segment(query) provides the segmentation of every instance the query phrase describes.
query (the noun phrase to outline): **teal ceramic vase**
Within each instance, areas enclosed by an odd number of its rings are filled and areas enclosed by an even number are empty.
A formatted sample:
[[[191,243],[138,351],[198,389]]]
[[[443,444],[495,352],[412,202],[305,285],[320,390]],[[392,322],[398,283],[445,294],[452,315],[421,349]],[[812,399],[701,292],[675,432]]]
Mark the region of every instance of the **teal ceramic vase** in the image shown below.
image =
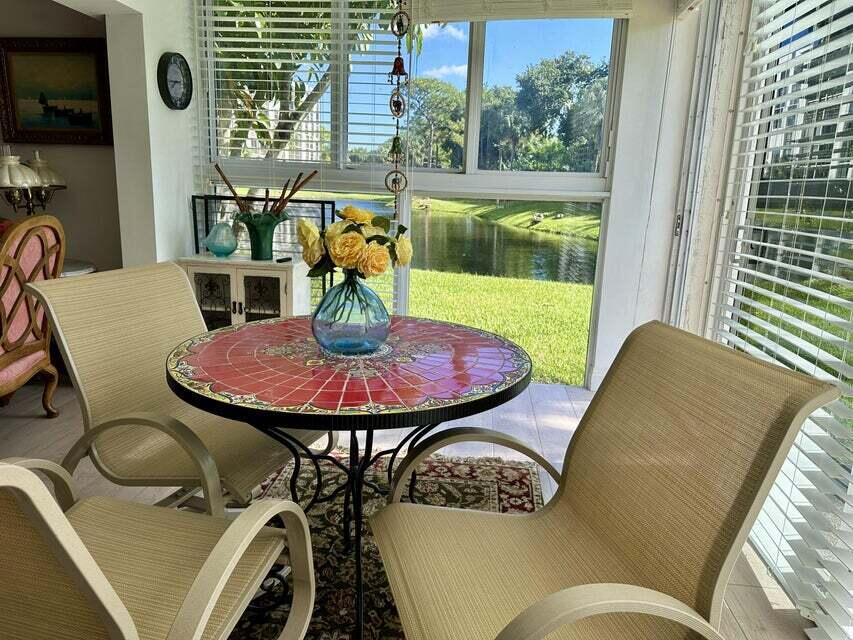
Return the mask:
[[[205,239],[204,243],[208,250],[217,257],[224,258],[230,256],[236,249],[238,245],[237,239],[230,223],[221,222],[214,225]]]
[[[312,331],[315,338],[322,348],[334,354],[349,355],[366,355],[374,352],[387,341],[390,329],[390,316],[378,295],[361,281],[354,270],[346,270],[344,281],[327,291],[317,308],[312,318]]]

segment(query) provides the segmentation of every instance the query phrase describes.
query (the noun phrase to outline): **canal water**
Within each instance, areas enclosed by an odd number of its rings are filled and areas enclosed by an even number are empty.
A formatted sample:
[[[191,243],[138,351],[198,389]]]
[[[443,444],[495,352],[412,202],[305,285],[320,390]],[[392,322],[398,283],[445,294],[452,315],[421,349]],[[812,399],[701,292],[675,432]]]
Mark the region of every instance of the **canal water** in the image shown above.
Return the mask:
[[[593,284],[598,245],[597,241],[577,237],[535,232],[499,224],[472,216],[436,213],[414,210],[410,234],[414,247],[413,268],[441,271],[587,284]],[[359,201],[336,201],[338,207],[354,204],[388,216],[389,210],[382,202]]]

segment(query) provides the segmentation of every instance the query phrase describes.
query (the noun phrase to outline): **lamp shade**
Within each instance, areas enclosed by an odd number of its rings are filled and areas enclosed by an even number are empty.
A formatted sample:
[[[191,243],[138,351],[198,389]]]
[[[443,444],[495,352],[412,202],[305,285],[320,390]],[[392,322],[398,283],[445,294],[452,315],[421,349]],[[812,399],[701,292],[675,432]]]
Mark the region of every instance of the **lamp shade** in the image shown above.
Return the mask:
[[[42,186],[47,186],[62,187],[67,186],[65,179],[44,159],[41,156],[40,152],[36,149],[33,159],[26,163],[36,174]]]
[[[7,155],[0,155],[0,188],[28,188],[41,186],[41,182],[38,176],[33,170],[19,162],[19,156]]]

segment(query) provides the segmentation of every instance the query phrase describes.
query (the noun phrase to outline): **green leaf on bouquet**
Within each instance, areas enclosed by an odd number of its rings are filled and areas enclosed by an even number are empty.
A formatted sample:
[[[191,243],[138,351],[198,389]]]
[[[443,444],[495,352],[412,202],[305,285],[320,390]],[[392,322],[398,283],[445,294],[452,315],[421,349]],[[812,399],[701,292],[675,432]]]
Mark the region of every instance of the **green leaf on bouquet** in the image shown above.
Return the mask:
[[[310,269],[307,275],[312,278],[324,276],[326,274],[331,270],[328,265],[325,261],[322,261]]]
[[[375,235],[365,239],[368,243],[372,242],[376,242],[381,245],[387,244],[392,241],[388,236],[382,235]]]
[[[379,228],[383,229],[386,233],[390,231],[391,223],[390,218],[383,216],[375,216],[371,221],[371,225]]]
[[[399,238],[409,229],[404,225],[400,224],[397,229],[397,233],[396,237]]]
[[[308,277],[318,277],[323,276],[327,273],[334,271],[335,267],[334,263],[328,254],[324,254],[320,261],[308,271]]]

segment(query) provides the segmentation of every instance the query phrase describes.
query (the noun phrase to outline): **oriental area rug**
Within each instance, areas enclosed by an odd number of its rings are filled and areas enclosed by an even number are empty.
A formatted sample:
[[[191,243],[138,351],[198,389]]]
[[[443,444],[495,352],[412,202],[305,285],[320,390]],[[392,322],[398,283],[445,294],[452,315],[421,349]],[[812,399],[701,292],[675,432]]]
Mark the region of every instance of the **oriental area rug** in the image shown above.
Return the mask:
[[[426,460],[418,470],[415,497],[419,503],[502,513],[522,513],[534,511],[542,506],[543,501],[539,475],[535,465],[525,461],[507,461],[497,458],[455,458],[436,455]],[[350,640],[354,617],[354,560],[352,554],[345,551],[341,534],[343,499],[343,493],[336,500],[316,505],[307,516],[311,528],[317,586],[314,615],[305,640]],[[365,522],[363,554],[365,590],[365,640],[403,640],[404,636],[378,550]],[[274,640],[278,637],[290,607],[284,604],[268,611],[247,612],[230,636],[230,640]],[[290,468],[286,468],[267,480],[263,488],[265,497],[289,499]],[[365,519],[386,504],[386,498],[366,487],[364,501]],[[324,485],[335,486],[343,482],[343,474],[330,464],[323,464]],[[314,483],[313,472],[304,468],[299,480],[300,495],[310,495]],[[374,466],[372,480],[381,486],[386,486],[383,459]]]

